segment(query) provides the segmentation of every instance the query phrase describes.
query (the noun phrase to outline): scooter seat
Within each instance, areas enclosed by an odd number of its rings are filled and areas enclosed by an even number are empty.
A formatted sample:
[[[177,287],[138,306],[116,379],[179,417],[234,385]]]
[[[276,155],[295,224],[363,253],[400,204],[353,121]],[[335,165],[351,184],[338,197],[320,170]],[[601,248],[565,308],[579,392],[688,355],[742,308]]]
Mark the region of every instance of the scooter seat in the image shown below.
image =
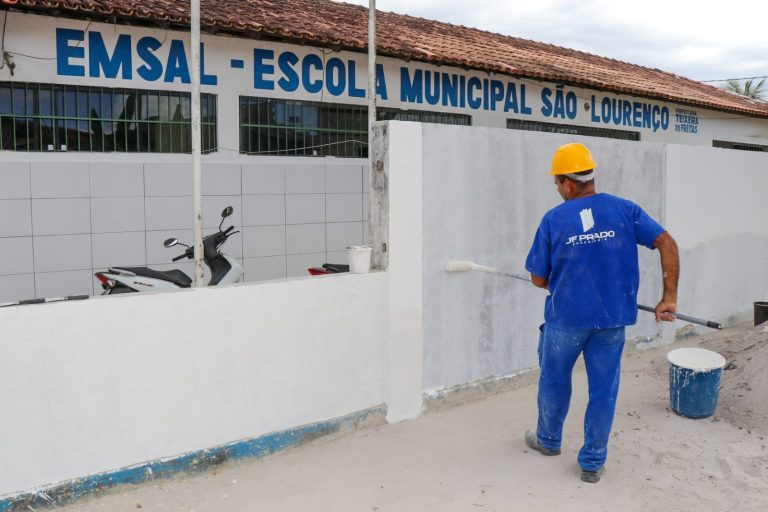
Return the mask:
[[[125,270],[133,273],[138,276],[158,279],[170,282],[184,288],[190,287],[192,280],[187,274],[180,270],[176,269],[165,271],[159,271],[144,267],[112,267],[117,270]]]

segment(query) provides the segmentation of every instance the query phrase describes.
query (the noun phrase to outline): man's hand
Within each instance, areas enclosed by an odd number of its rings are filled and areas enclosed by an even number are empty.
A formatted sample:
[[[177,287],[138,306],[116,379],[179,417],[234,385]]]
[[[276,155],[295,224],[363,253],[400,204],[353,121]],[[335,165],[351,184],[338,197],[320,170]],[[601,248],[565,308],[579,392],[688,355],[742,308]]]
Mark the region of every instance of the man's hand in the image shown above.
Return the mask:
[[[668,300],[662,299],[658,304],[655,309],[655,314],[657,322],[660,321],[666,321],[670,322],[675,320],[675,316],[671,313],[676,313],[676,302]]]
[[[548,279],[537,276],[533,274],[531,274],[531,282],[537,287],[544,289],[548,289]]]
[[[657,237],[653,245],[659,250],[664,292],[661,300],[655,309],[656,321],[673,321],[674,317],[671,313],[676,312],[677,290],[680,265],[679,262],[679,253],[677,245],[673,238],[665,231]]]

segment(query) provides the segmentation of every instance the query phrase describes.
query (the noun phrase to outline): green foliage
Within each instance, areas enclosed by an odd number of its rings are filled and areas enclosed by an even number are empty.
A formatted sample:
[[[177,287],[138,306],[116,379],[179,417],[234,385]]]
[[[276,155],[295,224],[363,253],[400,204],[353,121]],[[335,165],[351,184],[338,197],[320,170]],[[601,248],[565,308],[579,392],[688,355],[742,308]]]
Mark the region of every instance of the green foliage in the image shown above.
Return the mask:
[[[736,94],[755,99],[764,99],[764,96],[768,90],[766,90],[766,79],[764,78],[756,83],[754,79],[747,80],[743,83],[737,80],[728,80],[725,89]]]

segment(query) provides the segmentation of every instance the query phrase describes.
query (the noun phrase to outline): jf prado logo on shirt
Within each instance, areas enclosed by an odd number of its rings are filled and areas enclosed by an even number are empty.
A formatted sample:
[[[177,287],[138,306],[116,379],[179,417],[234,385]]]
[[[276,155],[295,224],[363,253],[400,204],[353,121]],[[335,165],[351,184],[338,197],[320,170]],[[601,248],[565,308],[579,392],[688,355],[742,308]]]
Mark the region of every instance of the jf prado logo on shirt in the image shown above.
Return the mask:
[[[565,245],[578,245],[595,243],[604,241],[615,236],[615,232],[612,230],[593,233],[587,233],[595,227],[595,222],[591,208],[586,208],[581,210],[579,214],[584,234],[569,236]]]

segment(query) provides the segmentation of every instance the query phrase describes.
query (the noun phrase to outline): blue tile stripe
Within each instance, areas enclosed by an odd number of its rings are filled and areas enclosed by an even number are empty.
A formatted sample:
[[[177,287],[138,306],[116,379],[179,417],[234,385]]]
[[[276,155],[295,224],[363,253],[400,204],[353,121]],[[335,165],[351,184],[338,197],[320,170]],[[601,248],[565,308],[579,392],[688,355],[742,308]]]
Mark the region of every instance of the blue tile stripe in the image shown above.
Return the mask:
[[[115,486],[127,484],[137,484],[157,479],[171,477],[180,473],[192,473],[204,471],[211,467],[230,461],[263,457],[310,441],[317,438],[334,433],[349,427],[355,428],[360,424],[386,415],[386,405],[380,405],[339,418],[303,426],[250,439],[238,441],[216,447],[180,455],[172,458],[152,461],[129,467],[71,480],[8,497],[0,498],[0,512],[27,512],[31,509],[48,509],[73,502]]]

